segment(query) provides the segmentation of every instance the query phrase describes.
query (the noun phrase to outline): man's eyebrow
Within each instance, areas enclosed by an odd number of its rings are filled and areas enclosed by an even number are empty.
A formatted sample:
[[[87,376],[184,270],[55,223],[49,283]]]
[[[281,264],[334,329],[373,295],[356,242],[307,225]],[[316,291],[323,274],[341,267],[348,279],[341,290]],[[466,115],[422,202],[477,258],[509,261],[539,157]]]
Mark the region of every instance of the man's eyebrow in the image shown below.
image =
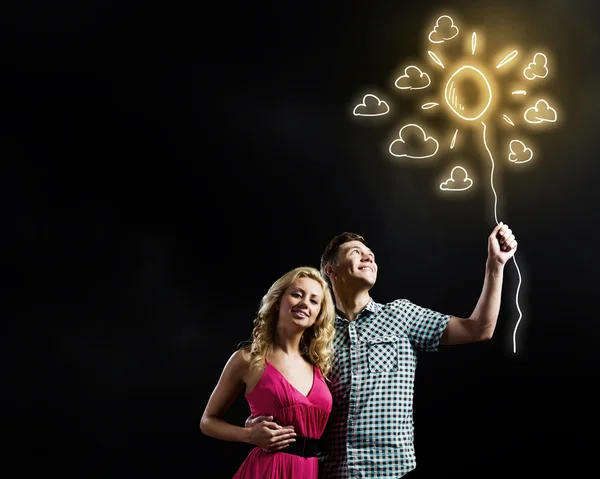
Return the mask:
[[[357,245],[356,245],[349,248],[348,251],[351,251],[355,249],[362,250],[364,250],[369,253],[374,254],[372,250],[369,247],[365,246],[361,247]]]

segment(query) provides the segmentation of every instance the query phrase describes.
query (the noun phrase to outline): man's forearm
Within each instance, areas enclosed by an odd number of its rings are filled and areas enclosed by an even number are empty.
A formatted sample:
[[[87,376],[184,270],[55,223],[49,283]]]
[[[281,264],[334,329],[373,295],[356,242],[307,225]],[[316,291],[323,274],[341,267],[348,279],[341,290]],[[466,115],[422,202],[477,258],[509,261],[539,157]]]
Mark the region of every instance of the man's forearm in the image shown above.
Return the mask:
[[[501,301],[503,279],[504,265],[489,259],[486,263],[483,287],[481,294],[475,308],[470,317],[477,325],[482,337],[487,339],[491,338],[495,329],[499,313]]]

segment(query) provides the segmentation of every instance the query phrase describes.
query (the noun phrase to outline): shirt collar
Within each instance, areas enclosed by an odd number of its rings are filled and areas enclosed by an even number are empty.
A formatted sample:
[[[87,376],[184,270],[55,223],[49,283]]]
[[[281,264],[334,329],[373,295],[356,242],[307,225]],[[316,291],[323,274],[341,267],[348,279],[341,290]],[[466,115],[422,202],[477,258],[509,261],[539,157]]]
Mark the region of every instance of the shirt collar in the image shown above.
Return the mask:
[[[371,297],[367,305],[363,309],[357,316],[354,321],[362,319],[365,315],[375,313],[379,310],[379,305]],[[342,317],[336,307],[336,321],[344,322],[349,321]]]

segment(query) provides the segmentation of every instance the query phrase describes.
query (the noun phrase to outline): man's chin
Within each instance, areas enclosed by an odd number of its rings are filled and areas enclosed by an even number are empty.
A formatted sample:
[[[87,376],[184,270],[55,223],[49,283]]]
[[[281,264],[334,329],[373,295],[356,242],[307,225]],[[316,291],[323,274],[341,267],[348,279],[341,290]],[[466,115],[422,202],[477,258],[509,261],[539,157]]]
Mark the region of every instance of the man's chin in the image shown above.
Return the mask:
[[[368,290],[372,288],[375,284],[376,280],[376,278],[373,274],[368,277],[363,276],[357,278],[357,284],[361,286],[360,287],[365,289]]]
[[[367,283],[369,283],[371,286],[375,284],[377,278],[377,274],[373,272],[367,272],[360,275],[360,279]]]

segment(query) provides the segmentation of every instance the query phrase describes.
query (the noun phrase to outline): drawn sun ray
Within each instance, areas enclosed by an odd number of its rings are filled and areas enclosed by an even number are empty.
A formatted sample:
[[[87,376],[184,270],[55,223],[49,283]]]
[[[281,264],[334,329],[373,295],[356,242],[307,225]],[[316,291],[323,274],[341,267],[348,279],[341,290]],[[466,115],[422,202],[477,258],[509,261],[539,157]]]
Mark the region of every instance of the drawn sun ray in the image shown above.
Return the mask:
[[[493,214],[498,225],[498,195],[494,186],[495,160],[487,139],[489,118],[495,118],[502,96],[496,91],[500,80],[492,74],[516,59],[520,53],[516,49],[505,55],[497,65],[476,65],[470,60],[477,50],[477,34],[473,31],[471,35],[470,56],[458,61],[455,68],[452,62],[443,62],[438,55],[430,50],[426,50],[432,61],[444,70],[448,67],[453,73],[446,78],[439,91],[440,102],[431,101],[421,105],[421,110],[437,109],[449,114],[451,120],[459,125],[473,128],[481,139],[482,151],[489,158],[490,168],[489,185],[494,197]],[[415,123],[408,123],[401,128],[396,139],[388,146],[391,156],[411,158],[419,162],[439,154],[439,143],[420,126]],[[522,114],[524,121],[519,126],[534,125],[538,127],[557,122],[558,117],[556,107],[543,98],[538,98],[524,106]],[[428,74],[415,65],[409,65],[396,81],[394,86],[406,92],[428,88],[433,84]],[[459,35],[459,27],[450,15],[441,15],[435,22],[435,26],[429,29],[428,41],[439,45],[451,41]],[[529,82],[544,80],[549,75],[548,58],[544,53],[536,52],[517,71]],[[443,194],[459,194],[472,186],[473,182],[463,166],[455,166],[446,180],[438,185]],[[507,164],[514,165],[532,161],[534,152],[522,140],[511,139]],[[517,332],[523,316],[519,304],[519,294],[522,280],[516,256],[512,256],[519,279],[515,297],[516,308],[519,315],[512,334],[513,352],[517,352]],[[450,143],[450,151],[455,149],[459,128],[456,127]],[[516,123],[507,115],[501,113],[501,120],[514,127]],[[527,96],[527,90],[512,90],[511,95]],[[413,141],[410,147],[404,136],[410,136]],[[469,46],[465,45],[464,55],[469,55]],[[383,103],[375,105],[382,107]]]
[[[453,149],[454,148],[457,137],[457,135],[459,131],[457,128],[456,130],[451,141],[450,148],[451,149]]]
[[[510,117],[509,117],[505,114],[503,114],[503,117],[504,121],[505,121],[512,126],[515,126],[513,121],[512,121]]]
[[[511,61],[518,55],[518,51],[517,50],[513,50],[502,59],[496,67],[496,69],[498,69],[509,63]]]
[[[432,51],[428,51],[427,53],[433,61],[443,69],[445,68],[444,64],[443,63],[439,57],[433,52]]]

